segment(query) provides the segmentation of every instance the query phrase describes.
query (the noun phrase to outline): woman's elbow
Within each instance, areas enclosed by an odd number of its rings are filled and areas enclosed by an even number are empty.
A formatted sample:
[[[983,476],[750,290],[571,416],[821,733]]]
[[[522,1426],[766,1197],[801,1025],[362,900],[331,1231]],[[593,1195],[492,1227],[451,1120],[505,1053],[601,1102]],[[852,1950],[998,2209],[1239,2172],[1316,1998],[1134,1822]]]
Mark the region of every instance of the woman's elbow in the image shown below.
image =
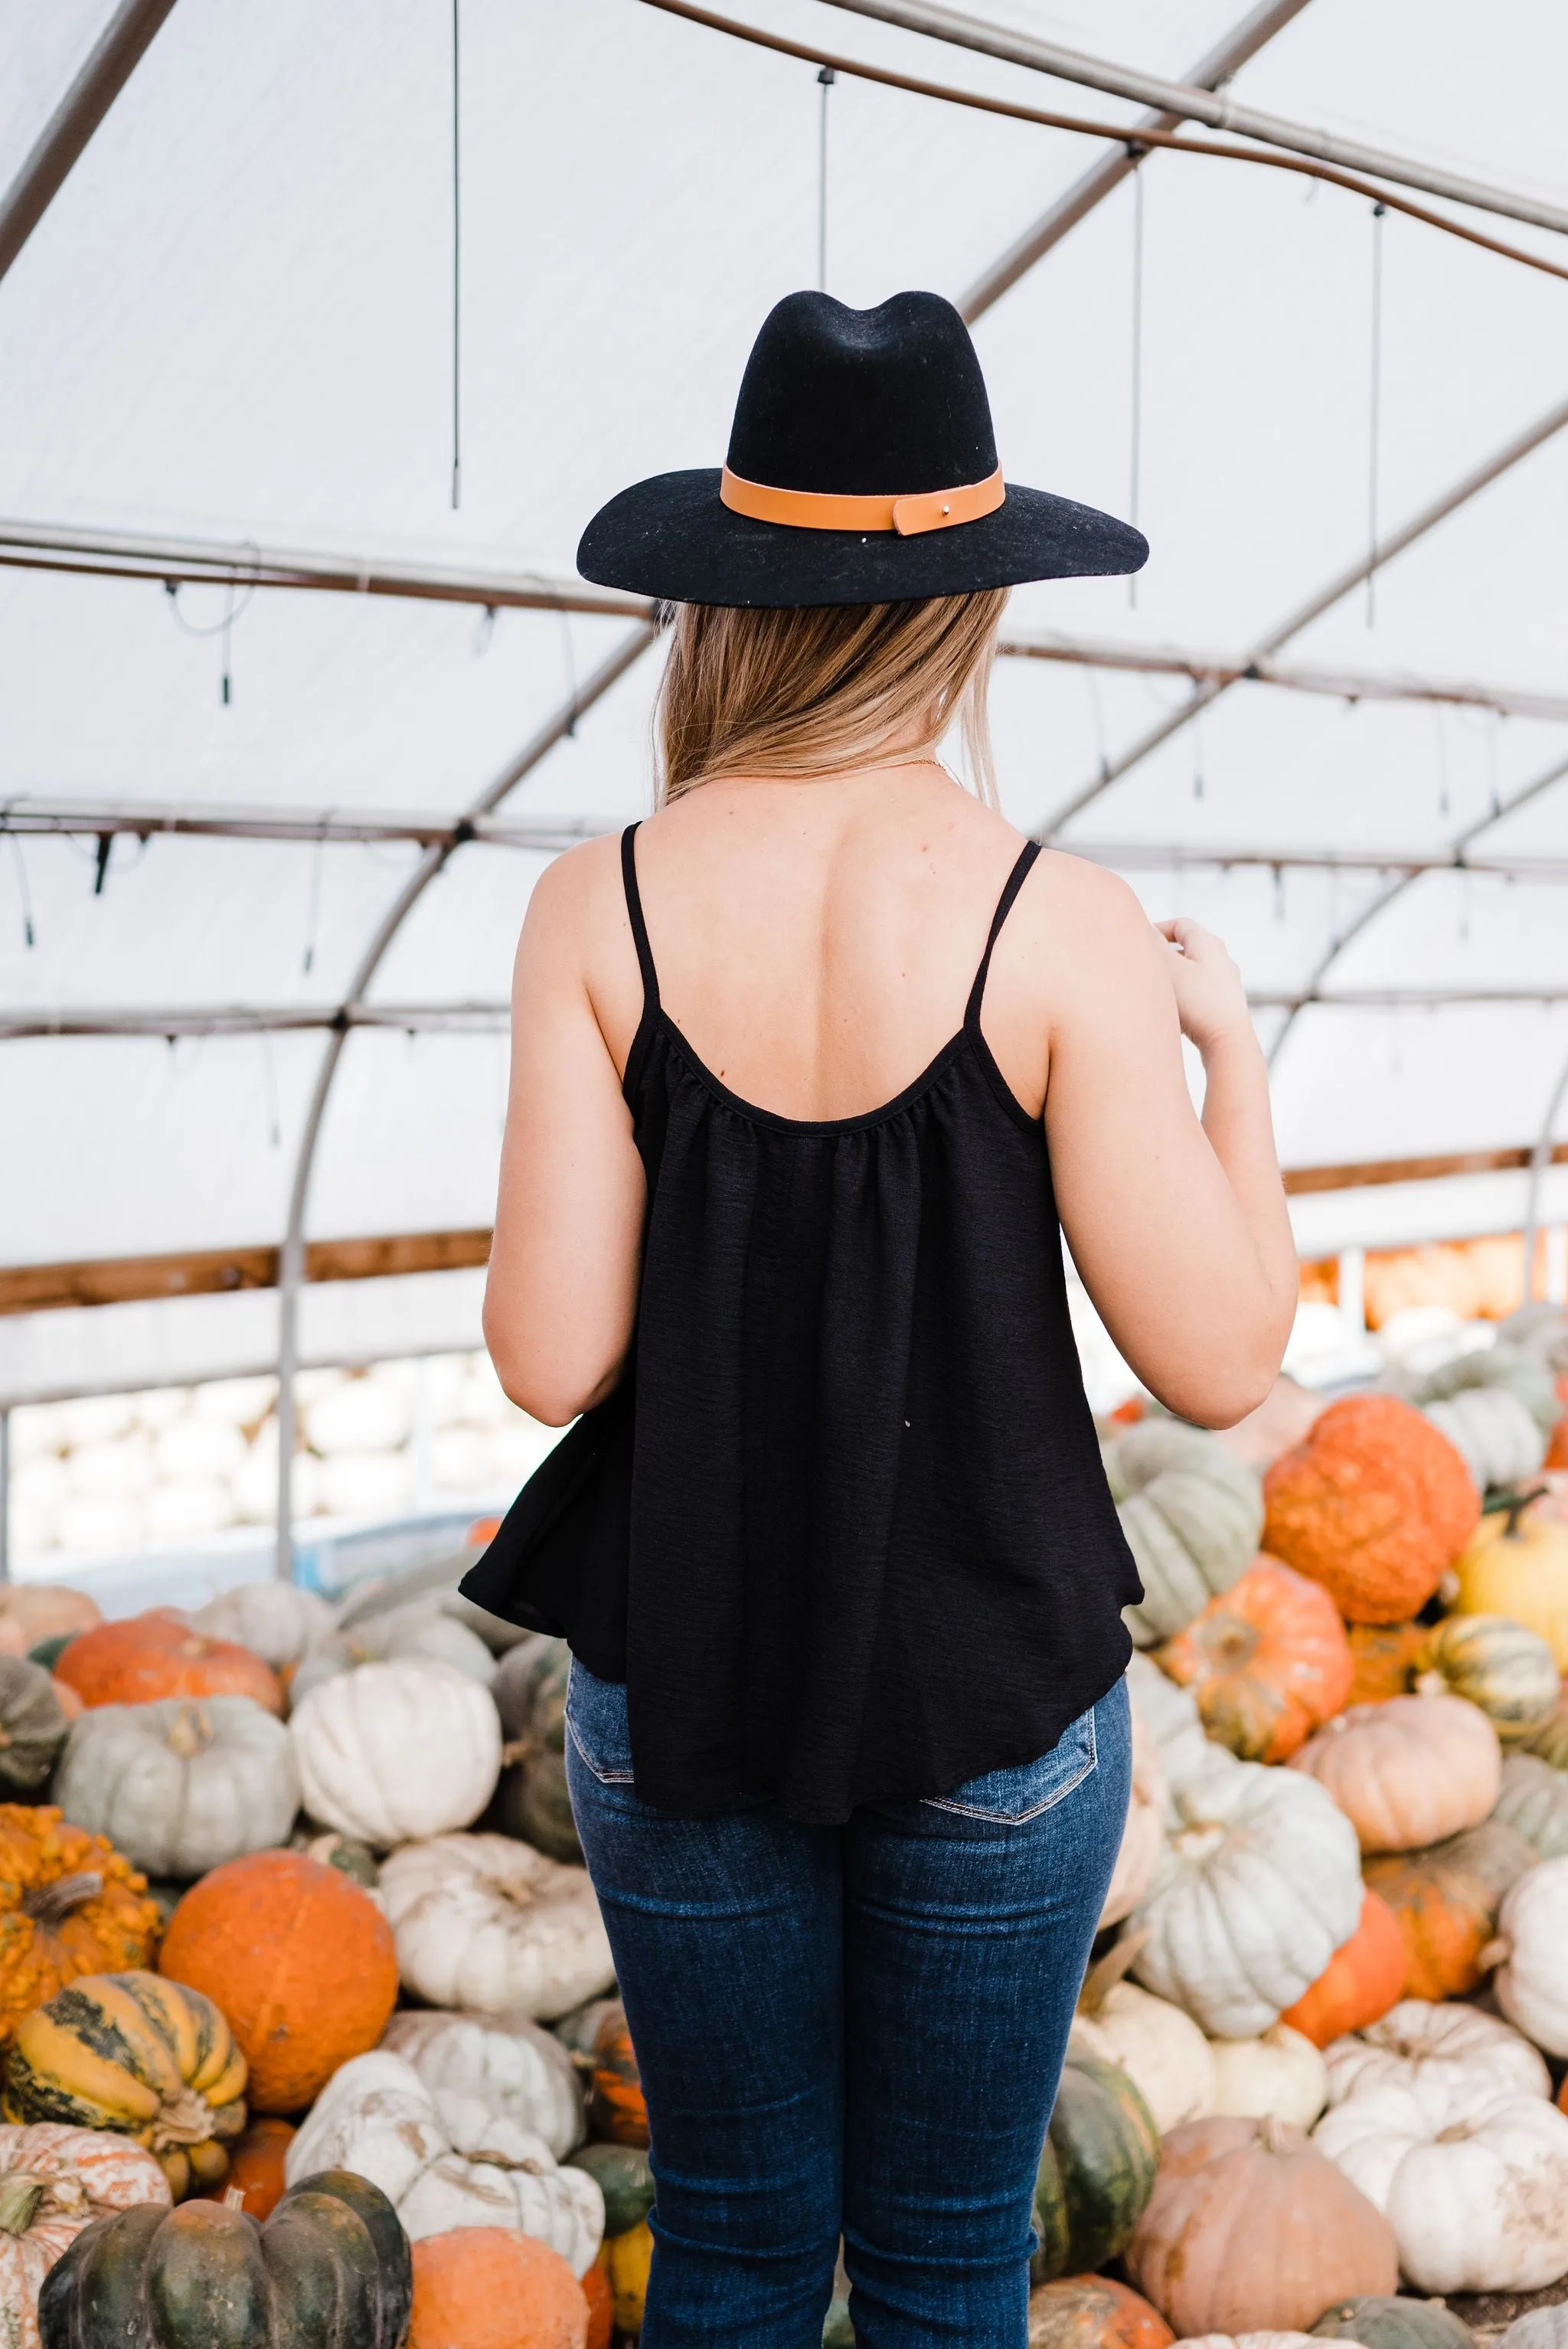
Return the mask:
[[[1194,1425],[1219,1432],[1238,1424],[1266,1400],[1279,1377],[1284,1341],[1276,1345],[1271,1337],[1263,1345],[1219,1350],[1207,1359],[1187,1364],[1173,1375],[1146,1381],[1160,1402],[1172,1413]]]

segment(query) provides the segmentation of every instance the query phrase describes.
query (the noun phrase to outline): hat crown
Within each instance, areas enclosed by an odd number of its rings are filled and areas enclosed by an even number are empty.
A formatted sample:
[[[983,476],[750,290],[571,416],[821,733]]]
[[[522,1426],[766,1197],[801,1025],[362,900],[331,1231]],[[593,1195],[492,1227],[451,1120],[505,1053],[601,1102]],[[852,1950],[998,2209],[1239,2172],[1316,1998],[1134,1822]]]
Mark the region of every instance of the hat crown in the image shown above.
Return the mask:
[[[997,457],[986,390],[973,342],[956,309],[938,295],[915,290],[898,294],[872,309],[855,310],[820,292],[789,295],[772,309],[752,347],[738,398],[727,457],[729,470],[746,480],[782,489],[850,495],[904,495],[980,481],[996,471]]]

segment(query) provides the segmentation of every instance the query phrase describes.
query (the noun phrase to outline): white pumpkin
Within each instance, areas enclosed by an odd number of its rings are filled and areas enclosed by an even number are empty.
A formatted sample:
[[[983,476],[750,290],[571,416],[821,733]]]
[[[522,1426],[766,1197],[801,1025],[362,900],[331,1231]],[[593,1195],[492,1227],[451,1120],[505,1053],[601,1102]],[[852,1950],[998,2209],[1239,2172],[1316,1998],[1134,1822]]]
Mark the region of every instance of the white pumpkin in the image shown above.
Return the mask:
[[[211,1638],[235,1642],[261,1656],[276,1671],[295,1662],[311,1644],[332,1630],[334,1610],[318,1594],[295,1584],[273,1578],[247,1584],[226,1590],[188,1617],[193,1627]]]
[[[1568,2349],[1568,2304],[1558,2303],[1532,2311],[1515,2320],[1496,2341],[1493,2349]]]
[[[1150,1647],[1187,1627],[1212,1597],[1231,1588],[1256,1551],[1264,1518],[1262,1485],[1255,1470],[1221,1445],[1212,1435],[1171,1419],[1151,1418],[1134,1425],[1102,1449],[1108,1482],[1145,1591],[1142,1602],[1123,1611],[1136,1645]]]
[[[1432,2078],[1469,2077],[1480,2089],[1551,2097],[1551,2080],[1544,2060],[1528,2040],[1501,2019],[1463,2002],[1404,2000],[1362,2033],[1340,2037],[1325,2049],[1328,2101],[1336,2106],[1367,2088],[1387,2085],[1414,2086]]]
[[[1088,2053],[1117,2064],[1133,2079],[1161,2134],[1214,2111],[1215,2066],[1212,2045],[1191,2018],[1172,2003],[1125,1981],[1109,1988],[1091,2011],[1074,2016],[1072,2041]]]
[[[285,2178],[290,2186],[320,2170],[343,2168],[366,2178],[388,2196],[411,2240],[469,2226],[512,2227],[543,2242],[566,2260],[579,2277],[592,2265],[603,2236],[604,2212],[602,2190],[586,2171],[559,2168],[545,2140],[500,2113],[492,2115],[485,2146],[469,2156],[455,2149],[439,2116],[434,2095],[416,2067],[397,2054],[379,2050],[350,2060],[334,2075],[286,2150]]]
[[[1131,1714],[1132,1768],[1130,1799],[1117,1861],[1100,1915],[1100,1928],[1121,1921],[1144,1897],[1152,1881],[1162,1844],[1165,1787],[1156,1736],[1143,1716],[1134,1708]]]
[[[1212,2110],[1220,2115],[1259,2117],[1271,2116],[1308,2129],[1327,2103],[1326,2070],[1323,2054],[1305,2035],[1280,2022],[1254,2038],[1236,2040],[1219,2039],[1211,2043],[1216,2079]]]
[[[70,1823],[105,1836],[139,1868],[157,1877],[190,1881],[231,1858],[285,1843],[300,1804],[300,1781],[288,1731],[273,1714],[246,1696],[221,1695],[92,1707],[72,1724],[53,1796]]]
[[[1174,1795],[1178,1823],[1169,1834],[1150,1892],[1131,1920],[1145,1932],[1133,1969],[1148,1988],[1184,2007],[1212,2037],[1246,2038],[1265,2030],[1320,1977],[1335,1951],[1356,1933],[1364,1892],[1356,1831],[1320,1785],[1297,1773],[1233,1760],[1226,1771],[1203,1776]]]
[[[1164,1789],[1166,1826],[1178,1823],[1173,1796],[1200,1779],[1223,1775],[1237,1760],[1228,1748],[1207,1736],[1192,1693],[1170,1679],[1150,1657],[1135,1652],[1130,1661],[1126,1675],[1134,1718],[1151,1731],[1157,1746]]]
[[[1474,2076],[1449,2073],[1410,2086],[1387,2085],[1362,2089],[1327,2113],[1315,2130],[1314,2142],[1389,2220],[1398,2242],[1401,2270],[1409,2282],[1425,2293],[1534,2291],[1568,2271],[1568,2116],[1537,2095],[1480,2089]]]
[[[416,1601],[394,1610],[366,1617],[350,1630],[339,1628],[315,1641],[300,1661],[291,1686],[291,1701],[296,1708],[323,1682],[369,1662],[426,1658],[445,1661],[489,1688],[495,1676],[496,1661],[486,1643],[474,1631],[452,1618],[434,1599]]]
[[[587,1870],[552,1861],[531,1847],[501,1835],[446,1835],[395,1851],[381,1869],[380,1889],[394,1932],[403,1984],[428,2004],[492,2015],[552,2020],[610,1989],[615,1969]]]
[[[1546,1454],[1546,1438],[1522,1401],[1503,1386],[1477,1386],[1425,1405],[1424,1413],[1460,1453],[1479,1490],[1513,1486],[1536,1475]]]
[[[1178,2342],[1176,2349],[1320,2349],[1315,2335],[1288,2332],[1268,2332],[1264,2331],[1231,2336],[1216,2333],[1185,2337]],[[1341,2344],[1341,2349],[1355,2349],[1355,2344]]]
[[[305,1697],[289,1721],[306,1810],[312,1816],[342,1834],[381,1848],[467,1826],[485,1807],[499,1778],[501,1758],[500,1717],[487,1689],[451,1664],[432,1658],[370,1663],[324,1682]]]
[[[1491,1987],[1504,2015],[1537,2046],[1556,2056],[1568,2055],[1568,1857],[1542,1861],[1518,1877],[1506,1893],[1500,1910],[1496,1953],[1501,1960]]]
[[[393,2013],[380,2044],[414,2064],[431,2095],[440,2122],[455,2149],[470,2156],[490,2143],[497,2116],[544,2139],[557,2161],[572,2151],[585,2135],[583,2096],[570,2054],[557,2037],[528,2021],[500,2021],[463,2013],[406,2010]]]

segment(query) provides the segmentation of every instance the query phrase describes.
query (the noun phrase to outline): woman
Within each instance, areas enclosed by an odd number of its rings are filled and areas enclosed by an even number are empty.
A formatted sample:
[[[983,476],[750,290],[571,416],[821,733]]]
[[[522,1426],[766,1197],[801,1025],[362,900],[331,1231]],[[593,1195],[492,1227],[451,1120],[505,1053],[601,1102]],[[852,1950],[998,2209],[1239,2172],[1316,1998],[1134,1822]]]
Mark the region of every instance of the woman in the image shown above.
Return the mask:
[[[562,1612],[572,1639],[569,1781],[647,2092],[656,2194],[645,2349],[803,2349],[819,2341],[841,2235],[861,2349],[1021,2349],[1036,2165],[1128,1800],[1130,1734],[1121,1610],[1140,1591],[1107,1490],[1070,1333],[1057,1224],[1109,1332],[1148,1388],[1190,1421],[1231,1423],[1268,1392],[1293,1319],[1297,1271],[1271,1137],[1265,1075],[1234,967],[1195,924],[1150,925],[1118,878],[1034,846],[935,762],[954,723],[986,783],[985,679],[1007,586],[1024,579],[1135,570],[1148,553],[1138,533],[1083,506],[1002,483],[979,365],[957,313],[934,295],[906,294],[864,314],[806,293],[773,311],[748,363],[726,468],[645,481],[603,509],[579,550],[585,575],[677,604],[659,710],[662,798],[652,821],[558,859],[532,893],[516,965],[512,1078],[485,1331],[508,1394],[557,1425],[615,1395],[625,1444],[621,1538],[592,1546]],[[1184,1081],[1181,1034],[1202,1053],[1208,1083],[1201,1124]]]

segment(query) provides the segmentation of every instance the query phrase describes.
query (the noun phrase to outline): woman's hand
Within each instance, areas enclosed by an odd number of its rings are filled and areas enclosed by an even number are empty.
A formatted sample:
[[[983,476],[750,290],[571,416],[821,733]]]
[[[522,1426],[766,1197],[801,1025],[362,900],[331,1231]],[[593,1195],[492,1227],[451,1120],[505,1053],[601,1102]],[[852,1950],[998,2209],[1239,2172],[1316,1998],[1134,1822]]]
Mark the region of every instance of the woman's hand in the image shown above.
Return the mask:
[[[1251,1033],[1251,1019],[1241,974],[1222,939],[1194,921],[1181,916],[1153,926],[1172,949],[1166,961],[1175,995],[1181,1030],[1201,1054],[1206,1054],[1215,1044],[1241,1031]]]

